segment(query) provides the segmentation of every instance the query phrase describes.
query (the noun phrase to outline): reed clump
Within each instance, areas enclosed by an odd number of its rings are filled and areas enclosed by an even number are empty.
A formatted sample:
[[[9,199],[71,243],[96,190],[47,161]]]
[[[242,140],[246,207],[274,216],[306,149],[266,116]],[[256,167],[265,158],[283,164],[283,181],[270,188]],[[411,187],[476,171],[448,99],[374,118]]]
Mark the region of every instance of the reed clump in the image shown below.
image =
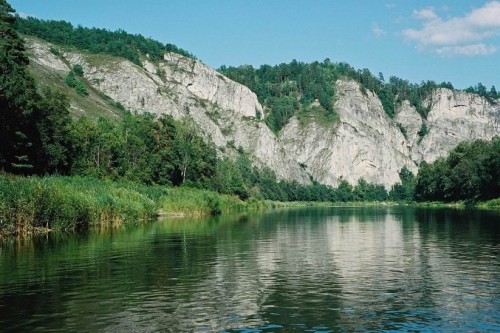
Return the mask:
[[[165,188],[155,187],[123,182],[114,182],[78,177],[22,177],[0,174],[0,235],[26,235],[41,231],[58,230],[81,230],[92,226],[109,225],[119,225],[155,217],[158,207],[158,202],[167,192]]]
[[[162,205],[162,212],[168,215],[191,216],[213,216],[231,212],[235,212],[242,211],[247,209],[247,203],[239,199],[237,196],[225,195],[213,191],[184,187],[177,188],[168,188],[169,194],[164,197]]]

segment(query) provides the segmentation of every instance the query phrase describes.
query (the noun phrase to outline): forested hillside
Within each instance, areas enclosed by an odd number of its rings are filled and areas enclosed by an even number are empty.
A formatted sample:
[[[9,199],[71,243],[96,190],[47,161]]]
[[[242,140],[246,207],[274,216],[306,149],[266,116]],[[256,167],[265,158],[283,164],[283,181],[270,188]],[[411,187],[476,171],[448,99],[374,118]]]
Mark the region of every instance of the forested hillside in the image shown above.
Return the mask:
[[[333,106],[335,94],[334,83],[341,78],[348,78],[359,82],[363,92],[369,90],[377,94],[387,115],[392,118],[396,110],[407,99],[416,109],[420,116],[425,119],[429,111],[429,106],[424,103],[429,94],[437,88],[446,88],[453,89],[452,83],[447,82],[439,83],[428,81],[418,84],[393,76],[386,80],[381,72],[376,77],[367,69],[357,70],[345,63],[335,63],[327,59],[322,62],[315,62],[308,64],[294,60],[287,64],[282,64],[273,66],[265,65],[255,68],[249,66],[229,67],[223,66],[218,70],[228,77],[247,86],[256,93],[260,101],[265,107],[268,114],[266,122],[270,128],[277,132],[285,125],[292,116],[304,117],[313,116],[320,116],[322,121],[335,120],[336,114]],[[467,88],[467,92],[475,93],[488,98],[493,102],[499,97],[494,86],[488,92],[485,86],[480,83],[474,87]],[[320,104],[312,107],[312,103],[317,100]]]
[[[195,58],[192,54],[172,44],[163,44],[150,38],[147,38],[139,34],[135,35],[130,34],[122,30],[112,31],[96,28],[86,28],[81,26],[75,27],[70,23],[65,21],[43,20],[31,17],[25,18],[17,17],[15,28],[21,34],[33,36],[43,39],[49,42],[68,47],[72,47],[94,53],[99,53],[122,57],[129,60],[138,65],[141,65],[141,58],[147,55],[151,60],[155,61],[163,59],[164,52],[173,52],[191,58]]]
[[[218,159],[215,147],[202,139],[198,134],[196,125],[188,120],[179,122],[168,116],[156,117],[149,114],[135,115],[124,111],[121,120],[102,119],[95,121],[84,116],[75,121],[69,117],[69,99],[56,90],[46,89],[39,91],[36,83],[28,70],[29,60],[26,55],[23,41],[14,28],[67,45],[89,48],[94,38],[101,34],[105,37],[102,45],[97,44],[95,52],[115,52],[105,48],[107,41],[116,40],[117,34],[103,30],[78,28],[72,31],[71,24],[41,21],[34,19],[21,19],[12,15],[13,9],[6,3],[2,1],[0,9],[0,33],[5,37],[0,45],[1,86],[0,95],[1,110],[0,117],[0,132],[2,144],[0,148],[0,170],[14,174],[33,175],[57,174],[86,176],[116,180],[121,179],[147,184],[186,185],[215,190],[221,193],[234,194],[245,200],[248,196],[285,201],[292,200],[384,200],[388,196],[383,187],[362,182],[355,188],[345,182],[338,190],[316,183],[306,187],[293,182],[279,181],[271,170],[254,168],[244,152],[234,161],[227,159]],[[66,78],[67,84],[79,88],[74,84],[82,74],[82,68],[75,65]],[[77,36],[89,35],[88,44],[78,44],[79,37],[72,40],[66,39],[76,31]],[[143,40],[137,36],[131,38],[128,46],[131,51],[134,40]],[[151,52],[151,49],[141,49],[140,52]],[[83,84],[80,93],[85,96]]]

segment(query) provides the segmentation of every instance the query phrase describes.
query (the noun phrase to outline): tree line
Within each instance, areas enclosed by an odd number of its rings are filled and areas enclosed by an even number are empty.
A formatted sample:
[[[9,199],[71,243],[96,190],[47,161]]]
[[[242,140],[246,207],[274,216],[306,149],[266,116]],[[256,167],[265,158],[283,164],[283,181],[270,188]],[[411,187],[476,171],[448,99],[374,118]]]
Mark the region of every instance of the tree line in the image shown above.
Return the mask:
[[[486,200],[498,198],[500,194],[500,137],[496,137],[491,141],[478,140],[471,142],[464,142],[460,144],[454,149],[450,153],[446,158],[440,158],[432,163],[421,162],[416,182],[414,199],[418,201],[431,201]]]
[[[335,92],[334,83],[341,78],[349,78],[358,82],[363,93],[369,90],[377,94],[387,115],[392,118],[404,100],[408,100],[422,117],[426,118],[429,111],[429,105],[424,102],[436,88],[443,88],[454,89],[453,85],[448,82],[437,83],[433,81],[424,81],[419,84],[411,83],[407,80],[392,76],[386,81],[382,73],[376,76],[367,69],[357,70],[343,62],[335,63],[327,59],[322,62],[305,63],[294,60],[287,64],[283,63],[275,66],[263,65],[258,68],[247,65],[236,67],[221,66],[218,70],[231,79],[245,85],[256,93],[261,104],[266,108],[267,114],[265,121],[274,132],[281,130],[288,122],[292,116],[303,117],[309,115],[323,115],[316,120],[320,121],[335,119],[334,100]],[[466,90],[488,98],[492,103],[499,97],[493,85],[489,93],[481,83]],[[318,100],[321,111],[311,107],[311,103]]]
[[[92,28],[88,28],[80,26],[75,27],[70,23],[65,21],[47,20],[42,20],[32,17],[22,18],[18,16],[15,21],[15,28],[19,33],[36,37],[61,46],[72,47],[94,53],[108,54],[113,56],[122,57],[129,60],[138,65],[141,65],[141,58],[148,54],[150,60],[157,61],[162,60],[165,52],[173,52],[189,58],[195,58],[192,54],[170,43],[164,44],[150,38],[147,38],[139,34],[130,34],[122,30],[112,31],[106,29]],[[58,52],[55,48],[52,52]]]
[[[493,85],[488,92],[486,85],[485,87],[482,83],[478,83],[477,85],[469,87],[470,88],[465,89],[466,92],[476,94],[480,96],[484,97],[491,103],[497,103],[497,99],[500,98],[500,94],[496,91],[496,87]]]

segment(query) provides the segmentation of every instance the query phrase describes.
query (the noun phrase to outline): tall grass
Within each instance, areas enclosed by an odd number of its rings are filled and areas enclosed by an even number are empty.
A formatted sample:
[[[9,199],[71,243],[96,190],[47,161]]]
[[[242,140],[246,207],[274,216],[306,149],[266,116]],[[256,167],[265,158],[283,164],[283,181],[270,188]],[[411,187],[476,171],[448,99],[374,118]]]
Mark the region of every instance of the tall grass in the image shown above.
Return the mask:
[[[500,198],[496,198],[498,199],[493,199],[488,201],[482,202],[477,205],[480,208],[496,209],[500,209]]]
[[[212,191],[182,187],[169,189],[169,195],[164,197],[162,205],[162,212],[166,214],[176,215],[195,216],[219,215],[225,213],[242,211],[247,208],[247,204],[235,196],[226,195],[222,195]]]
[[[10,235],[25,235],[52,230],[79,230],[91,227],[105,228],[139,221],[155,217],[159,212],[170,215],[203,216],[215,215],[276,207],[277,203],[253,199],[243,202],[237,196],[222,195],[212,191],[185,187],[173,188],[150,186],[129,182],[115,182],[82,177],[63,177],[59,176],[43,177],[20,177],[0,173],[0,237]]]
[[[185,187],[175,188],[142,185],[137,183],[121,181],[116,182],[80,177],[20,177],[0,173],[0,238],[7,235],[26,235],[49,230],[79,230],[91,227],[107,228],[149,219],[156,216],[159,212],[167,215],[198,216],[206,216],[283,207],[313,206],[332,205],[332,203],[315,203],[301,202],[285,203],[252,198],[243,202],[237,196],[222,195],[212,191]]]
[[[60,230],[77,230],[86,228],[90,226],[107,226],[133,222],[155,216],[158,208],[157,204],[166,193],[166,189],[157,187],[151,187],[130,183],[118,183],[78,177],[32,177],[26,178],[0,174],[0,235],[24,235],[43,230],[55,229]]]

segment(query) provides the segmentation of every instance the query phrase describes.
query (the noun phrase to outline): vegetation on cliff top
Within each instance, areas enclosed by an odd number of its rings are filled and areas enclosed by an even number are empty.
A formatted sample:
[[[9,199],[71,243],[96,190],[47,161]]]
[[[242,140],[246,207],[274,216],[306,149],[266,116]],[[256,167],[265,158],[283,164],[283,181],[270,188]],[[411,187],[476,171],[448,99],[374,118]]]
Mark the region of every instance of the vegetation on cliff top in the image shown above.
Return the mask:
[[[165,52],[173,52],[189,58],[196,59],[192,54],[172,44],[163,44],[150,38],[147,38],[139,34],[133,35],[122,30],[112,31],[96,28],[86,28],[81,26],[75,27],[70,23],[65,21],[46,20],[42,20],[32,17],[22,18],[16,16],[16,29],[19,33],[37,37],[60,46],[73,47],[93,53],[102,53],[125,58],[140,66],[141,64],[141,57],[148,55],[151,60],[156,61],[162,60]]]
[[[338,79],[345,78],[353,79],[359,83],[361,91],[365,94],[368,90],[377,94],[387,115],[392,118],[404,100],[408,100],[422,117],[426,118],[429,108],[425,101],[436,88],[445,88],[454,89],[451,83],[445,82],[439,84],[433,81],[428,81],[417,84],[392,76],[386,81],[382,73],[375,76],[367,69],[357,70],[345,63],[335,63],[327,59],[322,62],[305,63],[294,60],[287,64],[283,63],[275,66],[263,65],[257,68],[247,65],[236,67],[220,66],[219,71],[231,79],[248,87],[257,94],[259,100],[266,109],[267,115],[265,120],[267,124],[273,131],[277,132],[286,125],[292,116],[303,116],[311,113],[311,103],[318,101],[326,120],[335,118],[334,102],[335,94],[335,83]],[[466,90],[468,92],[476,93],[487,98],[490,102],[494,102],[499,97],[494,86],[488,92],[485,86],[480,83]]]
[[[439,87],[453,89],[452,83],[447,82],[437,83],[433,81],[422,82],[418,84],[393,76],[386,81],[382,73],[374,75],[367,69],[357,70],[346,63],[335,63],[327,59],[322,62],[304,63],[294,60],[287,64],[283,63],[275,66],[263,65],[256,69],[251,66],[228,67],[222,66],[219,71],[230,78],[248,87],[255,92],[267,111],[266,124],[277,133],[289,120],[292,116],[298,116],[299,120],[306,122],[313,118],[320,123],[334,123],[338,118],[334,109],[335,81],[341,78],[350,78],[360,83],[362,92],[369,90],[377,94],[388,116],[393,117],[397,109],[404,100],[408,100],[416,109],[422,117],[426,118],[429,108],[425,101],[433,90]],[[24,18],[16,17],[15,27],[19,33],[37,37],[64,47],[72,47],[94,53],[99,53],[122,57],[141,66],[141,58],[147,55],[154,61],[162,60],[165,52],[173,52],[191,58],[195,58],[192,54],[171,44],[164,44],[141,35],[132,35],[122,30],[114,31],[96,28],[74,27],[70,22],[38,19],[32,17]],[[488,99],[492,104],[500,97],[493,85],[489,91],[483,84],[479,83],[466,89],[467,92],[475,93]]]

